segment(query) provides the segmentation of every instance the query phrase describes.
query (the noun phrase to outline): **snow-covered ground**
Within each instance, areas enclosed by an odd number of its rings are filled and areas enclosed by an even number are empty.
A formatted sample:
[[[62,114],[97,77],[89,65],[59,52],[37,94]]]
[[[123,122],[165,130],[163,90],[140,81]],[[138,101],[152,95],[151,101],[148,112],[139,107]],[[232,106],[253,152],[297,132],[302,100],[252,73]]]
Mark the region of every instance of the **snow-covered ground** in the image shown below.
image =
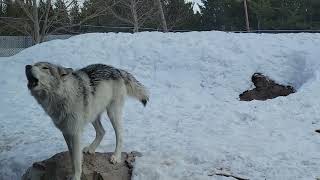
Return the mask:
[[[151,95],[150,102],[145,109],[138,101],[129,99],[126,104],[124,114],[125,143],[124,141],[124,151],[139,151],[143,153],[143,157],[137,159],[133,175],[135,180],[160,180],[229,179],[226,177],[208,176],[212,170],[222,168],[235,174],[255,180],[266,179],[271,180],[314,179],[320,175],[320,135],[314,132],[320,125],[320,34],[238,34],[218,32],[162,33],[117,34],[87,34],[73,37],[67,40],[55,40],[29,48],[12,57],[0,59],[0,180],[19,179],[24,170],[35,161],[42,160],[67,149],[62,136],[41,108],[29,94],[24,73],[24,65],[39,61],[48,61],[75,68],[79,68],[92,63],[104,63],[128,70],[150,89]],[[266,101],[239,102],[238,95],[253,86],[249,78],[255,72],[262,72],[281,83],[293,85],[297,90],[295,94]],[[114,132],[107,119],[103,121],[107,134],[97,151],[113,151],[115,144]],[[83,136],[84,144],[88,144],[96,136],[91,125]]]

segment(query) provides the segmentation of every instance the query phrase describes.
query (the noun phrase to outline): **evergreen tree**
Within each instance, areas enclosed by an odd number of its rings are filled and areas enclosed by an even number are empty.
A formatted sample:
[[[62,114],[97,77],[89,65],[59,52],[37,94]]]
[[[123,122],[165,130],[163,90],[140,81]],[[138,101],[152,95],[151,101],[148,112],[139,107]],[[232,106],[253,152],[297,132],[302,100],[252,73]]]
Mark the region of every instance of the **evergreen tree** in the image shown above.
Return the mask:
[[[71,8],[70,15],[70,20],[71,24],[76,24],[80,23],[81,14],[80,13],[79,6],[77,2],[76,0]]]
[[[64,0],[56,0],[56,2],[54,4],[54,8],[55,22],[55,27],[60,27],[68,25],[70,22],[68,11],[65,3]]]
[[[23,20],[26,18],[25,15],[20,7],[17,3],[16,1],[10,0],[3,0],[2,3],[2,12],[3,12],[2,16],[5,17],[0,25],[1,31],[1,35],[22,35],[22,33],[15,28],[14,29],[13,25],[18,23],[22,24],[26,27],[28,26],[30,22],[27,20]],[[29,8],[30,8],[30,6],[26,6]]]
[[[320,29],[320,1],[318,0],[306,0],[307,8],[306,10],[307,16],[306,18],[308,23],[309,23],[309,28],[312,29]]]
[[[244,30],[245,25],[245,21],[243,12],[243,8],[240,1],[235,0],[202,0],[203,5],[199,7],[201,11],[201,20],[202,28],[208,30],[213,30],[211,29],[220,30]]]
[[[201,19],[202,27],[207,30],[215,29],[219,30],[223,29],[223,25],[224,9],[224,0],[202,0],[202,6],[199,6],[202,18],[201,16]]]
[[[9,17],[20,18],[18,17],[23,17],[24,15],[20,7],[17,3],[16,1],[10,0],[4,0],[5,4],[6,4],[5,11],[5,16]]]
[[[251,12],[250,20],[251,24],[252,27],[257,30],[269,29],[274,26],[273,23],[274,23],[273,19],[275,11],[274,8],[273,8],[270,0],[254,0],[249,3],[249,5]]]
[[[81,7],[81,12],[80,19],[83,20],[90,16],[91,16],[96,13],[99,7],[98,4],[100,4],[100,0],[86,0],[83,4],[82,9]],[[88,25],[92,25],[97,26],[101,25],[99,21],[102,18],[100,17],[96,17],[86,21],[87,26]]]
[[[168,28],[171,29],[196,29],[198,28],[196,27],[200,25],[200,18],[199,13],[197,14],[194,13],[193,8],[194,4],[191,2],[186,2],[183,0],[168,0],[164,2],[164,7],[165,15],[167,20]]]

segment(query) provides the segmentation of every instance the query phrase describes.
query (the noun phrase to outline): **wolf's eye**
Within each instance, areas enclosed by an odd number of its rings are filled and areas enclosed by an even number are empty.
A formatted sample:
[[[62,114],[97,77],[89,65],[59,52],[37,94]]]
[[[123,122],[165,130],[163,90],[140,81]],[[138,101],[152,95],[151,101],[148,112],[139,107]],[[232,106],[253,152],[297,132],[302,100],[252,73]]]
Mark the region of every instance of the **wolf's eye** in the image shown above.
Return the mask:
[[[48,69],[48,67],[42,67],[42,69]]]

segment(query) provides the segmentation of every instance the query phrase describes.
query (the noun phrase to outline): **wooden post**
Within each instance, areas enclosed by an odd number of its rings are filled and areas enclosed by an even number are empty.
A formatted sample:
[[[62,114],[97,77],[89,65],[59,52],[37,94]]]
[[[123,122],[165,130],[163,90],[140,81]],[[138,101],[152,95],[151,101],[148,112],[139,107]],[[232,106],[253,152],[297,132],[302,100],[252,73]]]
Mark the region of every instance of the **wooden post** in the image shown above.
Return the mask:
[[[247,1],[248,0],[243,0],[244,2],[245,17],[246,23],[246,28],[247,32],[250,32],[250,27],[248,14]]]

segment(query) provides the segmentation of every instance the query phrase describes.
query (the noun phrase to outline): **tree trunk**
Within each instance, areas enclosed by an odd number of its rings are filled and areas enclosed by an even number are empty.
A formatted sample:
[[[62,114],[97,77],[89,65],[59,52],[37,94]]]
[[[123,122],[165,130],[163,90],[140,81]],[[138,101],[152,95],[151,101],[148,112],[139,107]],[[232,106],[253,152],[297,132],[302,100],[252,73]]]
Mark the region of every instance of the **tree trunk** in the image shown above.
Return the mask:
[[[136,0],[131,0],[131,11],[133,18],[133,23],[134,27],[133,31],[134,33],[139,31],[139,22],[137,13]]]
[[[243,0],[244,2],[245,17],[246,21],[246,29],[249,33],[250,30],[250,27],[248,14],[247,1],[248,0]]]
[[[34,44],[36,44],[40,43],[41,38],[40,37],[40,32],[39,19],[38,15],[37,0],[33,0],[33,3],[32,10],[34,21],[33,19],[34,30],[33,28],[34,33],[33,31],[33,36]]]
[[[157,0],[158,4],[158,9],[161,21],[162,27],[164,32],[168,32],[168,30],[166,20],[164,14],[163,8],[162,5],[161,0]]]
[[[48,17],[50,9],[51,1],[52,0],[47,0],[46,3],[47,3],[45,14],[45,20],[44,20],[41,32],[41,35],[40,42],[43,42],[45,37],[48,24]]]
[[[0,0],[0,16],[3,16],[3,2],[4,1]]]

